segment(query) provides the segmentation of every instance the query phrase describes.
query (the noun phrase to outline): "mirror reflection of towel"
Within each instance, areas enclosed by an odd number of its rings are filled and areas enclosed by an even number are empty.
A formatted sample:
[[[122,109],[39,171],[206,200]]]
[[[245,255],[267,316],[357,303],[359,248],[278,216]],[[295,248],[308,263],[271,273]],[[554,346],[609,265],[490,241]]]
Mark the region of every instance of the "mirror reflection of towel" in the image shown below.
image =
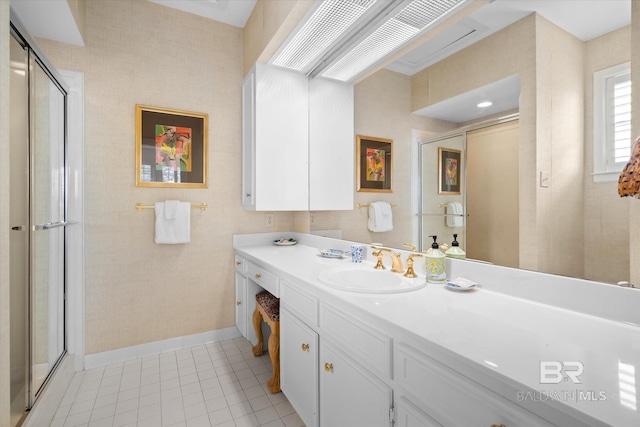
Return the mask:
[[[179,244],[190,243],[190,216],[191,206],[189,202],[169,201],[164,202],[157,202],[155,205],[155,215],[156,219],[155,226],[155,240],[156,244]]]
[[[383,202],[374,202],[369,205],[369,212],[368,227],[371,232],[385,232],[393,230],[393,226],[391,206],[389,203]]]
[[[449,227],[463,227],[464,222],[463,221],[463,208],[461,203],[457,202],[451,202],[447,204],[446,212],[447,216],[446,217],[446,225]]]

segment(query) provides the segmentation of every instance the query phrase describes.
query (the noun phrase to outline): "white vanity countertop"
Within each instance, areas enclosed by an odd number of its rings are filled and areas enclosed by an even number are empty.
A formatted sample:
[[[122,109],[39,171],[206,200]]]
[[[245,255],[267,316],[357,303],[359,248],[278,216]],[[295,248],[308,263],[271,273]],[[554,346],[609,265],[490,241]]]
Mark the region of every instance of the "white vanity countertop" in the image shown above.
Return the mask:
[[[331,297],[353,305],[446,351],[452,352],[451,365],[466,361],[487,372],[491,372],[510,388],[524,392],[516,398],[527,408],[534,402],[545,401],[560,411],[576,416],[575,409],[607,425],[640,427],[640,327],[497,292],[482,287],[468,292],[452,291],[439,284],[428,284],[425,288],[407,293],[387,294],[363,294],[332,289],[317,282],[317,276],[323,269],[351,263],[350,259],[327,259],[319,256],[318,248],[301,244],[285,247],[269,244],[248,245],[235,241],[235,249],[248,259],[270,266],[283,278],[301,281]],[[584,370],[579,376],[581,383],[576,384],[568,378],[557,384],[541,384],[540,361],[581,362]],[[343,250],[349,247],[349,242],[344,242]],[[385,255],[385,264],[391,263]]]

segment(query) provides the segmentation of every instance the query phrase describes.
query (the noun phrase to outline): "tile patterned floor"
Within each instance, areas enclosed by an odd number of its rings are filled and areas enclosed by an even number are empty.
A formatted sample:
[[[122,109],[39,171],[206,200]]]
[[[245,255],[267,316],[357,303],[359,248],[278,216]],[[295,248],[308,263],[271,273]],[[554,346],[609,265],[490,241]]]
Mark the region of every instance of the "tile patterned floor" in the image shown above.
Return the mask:
[[[145,427],[199,427],[203,426],[240,427],[250,426],[281,427],[305,427],[283,393],[271,394],[265,385],[271,375],[272,366],[268,355],[253,357],[250,344],[244,337],[228,340],[170,352],[76,373],[50,426],[55,427],[70,427],[79,426],[102,427],[130,426]]]

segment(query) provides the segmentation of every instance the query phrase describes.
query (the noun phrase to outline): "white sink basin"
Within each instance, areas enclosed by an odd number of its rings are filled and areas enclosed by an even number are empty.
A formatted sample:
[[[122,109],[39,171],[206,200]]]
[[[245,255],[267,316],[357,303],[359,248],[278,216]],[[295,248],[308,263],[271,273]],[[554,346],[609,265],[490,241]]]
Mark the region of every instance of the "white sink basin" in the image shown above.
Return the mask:
[[[361,264],[336,267],[325,270],[319,274],[318,279],[321,283],[327,286],[345,291],[367,293],[396,293],[413,291],[424,287],[427,284],[423,278],[418,278],[410,279],[405,277],[400,273],[394,273],[388,270],[375,270],[371,264]]]

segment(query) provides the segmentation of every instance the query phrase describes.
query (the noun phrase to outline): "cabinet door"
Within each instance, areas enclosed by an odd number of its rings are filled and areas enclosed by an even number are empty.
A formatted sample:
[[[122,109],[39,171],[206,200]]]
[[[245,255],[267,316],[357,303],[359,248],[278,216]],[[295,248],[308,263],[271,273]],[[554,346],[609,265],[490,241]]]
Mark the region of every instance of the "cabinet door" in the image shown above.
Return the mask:
[[[254,169],[255,195],[255,209],[280,211],[299,210],[308,210],[308,155],[308,80],[306,75],[281,68],[257,63],[256,68],[255,93],[255,165]]]
[[[371,373],[333,346],[324,341],[320,345],[320,427],[326,427],[347,426],[352,427],[389,427],[391,424],[389,412],[392,404],[392,390]]]
[[[247,280],[245,276],[236,272],[235,275],[235,284],[236,306],[236,325],[242,336],[247,337],[247,305],[246,296]]]
[[[354,206],[354,126],[354,89],[353,85],[320,78],[314,78],[309,81],[309,210],[352,210]]]
[[[404,398],[401,398],[396,401],[396,405],[395,409],[396,413],[396,427],[443,427],[438,423],[413,404]]]
[[[318,423],[318,335],[287,310],[281,307],[280,314],[280,344],[281,388],[284,393],[307,427],[317,427]]]

